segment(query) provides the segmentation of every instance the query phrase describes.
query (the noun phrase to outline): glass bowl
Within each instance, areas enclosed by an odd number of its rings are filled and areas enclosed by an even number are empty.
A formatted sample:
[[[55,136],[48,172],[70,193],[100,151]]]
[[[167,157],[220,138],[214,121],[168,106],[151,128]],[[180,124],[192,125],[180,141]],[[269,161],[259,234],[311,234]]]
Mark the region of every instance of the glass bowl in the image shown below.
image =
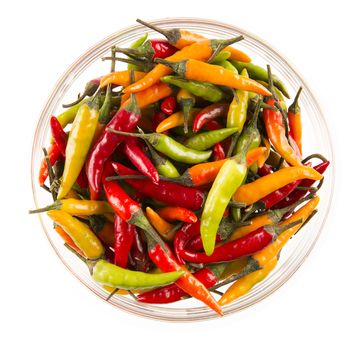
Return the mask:
[[[222,39],[244,34],[245,40],[234,45],[251,55],[255,63],[264,66],[268,63],[271,65],[273,73],[277,74],[286,84],[290,93],[293,97],[299,86],[303,86],[303,92],[300,98],[304,127],[304,154],[321,153],[333,163],[332,148],[329,134],[326,123],[318,103],[306,83],[286,59],[262,40],[247,32],[234,26],[206,19],[188,18],[171,18],[152,21],[163,28],[182,28],[196,32],[210,38]],[[32,166],[31,170],[34,201],[37,208],[48,204],[51,199],[48,193],[41,189],[37,181],[40,162],[42,157],[42,147],[47,146],[49,142],[49,119],[51,115],[56,115],[60,112],[62,103],[74,100],[78,91],[83,89],[85,82],[108,71],[110,64],[101,62],[101,58],[109,52],[110,47],[114,45],[126,47],[145,32],[149,32],[150,38],[160,36],[142,25],[135,25],[119,31],[109,36],[95,45],[75,61],[60,78],[54,87],[42,111],[37,125],[32,152]],[[223,308],[226,316],[244,309],[262,300],[283,285],[298,269],[312,250],[324,226],[332,200],[334,166],[327,170],[325,182],[320,192],[321,200],[318,208],[319,212],[302,231],[291,240],[283,250],[277,267],[264,281],[257,285],[246,295]],[[195,321],[215,318],[219,316],[196,300],[190,299],[163,306],[139,303],[127,296],[115,295],[108,302],[118,308],[140,316],[161,320],[172,321]],[[52,223],[45,214],[39,215],[43,229],[56,253],[65,265],[81,282],[102,299],[106,300],[109,293],[91,279],[87,268],[70,252],[64,247],[61,239],[52,228]]]

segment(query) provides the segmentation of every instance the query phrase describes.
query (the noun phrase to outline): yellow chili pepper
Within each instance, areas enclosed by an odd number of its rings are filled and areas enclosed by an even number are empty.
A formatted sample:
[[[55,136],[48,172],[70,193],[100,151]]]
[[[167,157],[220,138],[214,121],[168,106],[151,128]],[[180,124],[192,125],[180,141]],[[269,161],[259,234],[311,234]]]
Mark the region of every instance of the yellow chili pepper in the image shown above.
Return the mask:
[[[71,238],[75,244],[83,253],[88,259],[97,259],[104,255],[104,248],[100,241],[87,225],[83,223],[69,214],[61,210],[52,210],[47,213],[50,218],[58,225],[62,227]]]
[[[180,126],[184,125],[184,115],[183,111],[178,111],[168,117],[159,123],[157,127],[156,132],[161,133],[170,129]],[[193,108],[190,112],[189,119],[189,123],[191,123],[194,113],[195,113],[200,109],[196,108]]]
[[[237,280],[234,284],[230,286],[224,294],[219,301],[219,305],[225,305],[230,303],[234,300],[242,296],[248,292],[258,283],[265,279],[274,268],[277,264],[278,260],[277,257],[272,258],[262,269],[255,271]]]
[[[151,208],[147,206],[146,211],[146,215],[149,221],[159,234],[164,238],[169,241],[173,239],[176,232],[171,231],[174,227],[175,226],[169,223],[165,220],[157,213]]]
[[[271,174],[262,177],[253,182],[241,186],[235,193],[232,199],[237,202],[244,203],[248,205],[252,204],[263,198],[269,194],[290,183],[302,179],[311,179],[316,181],[321,180],[323,176],[311,167],[303,166],[295,166],[291,167],[287,167],[279,170]]]
[[[242,271],[246,266],[248,262],[248,258],[244,257],[230,262],[228,263],[227,264],[224,271],[220,277],[220,280],[223,280],[229,277]]]
[[[237,90],[236,93],[237,93],[238,101],[234,98],[231,103],[229,109],[227,116],[227,128],[237,127],[239,133],[241,132],[245,123],[247,115],[248,101],[249,94],[248,91],[241,90]],[[247,70],[243,69],[240,75],[245,78],[249,78]]]
[[[54,203],[45,207],[30,211],[30,213],[38,213],[56,209],[64,211],[72,215],[96,215],[108,213],[114,213],[112,208],[108,202],[103,201],[89,200],[84,200],[71,198],[69,199],[63,199],[55,201]]]
[[[69,135],[66,150],[66,156],[61,185],[59,189],[57,198],[60,199],[64,198],[75,182],[83,166],[94,136],[98,121],[99,113],[99,105],[94,99],[83,104],[79,109],[73,123],[71,131]]]

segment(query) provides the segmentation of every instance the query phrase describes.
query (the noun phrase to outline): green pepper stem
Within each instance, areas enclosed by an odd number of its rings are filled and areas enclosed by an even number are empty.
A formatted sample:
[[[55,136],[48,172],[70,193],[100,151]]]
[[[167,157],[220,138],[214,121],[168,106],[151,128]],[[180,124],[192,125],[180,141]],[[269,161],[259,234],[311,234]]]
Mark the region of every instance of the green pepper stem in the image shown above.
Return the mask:
[[[106,181],[121,180],[129,180],[127,179],[134,180],[142,180],[149,179],[149,177],[144,175],[122,175],[118,176],[112,176],[106,177]]]
[[[147,134],[141,134],[125,132],[117,130],[110,128],[105,129],[109,132],[111,132],[120,135],[128,136],[133,137],[137,137],[143,139],[149,139],[149,135]]]
[[[239,36],[233,38],[222,40],[213,39],[211,42],[211,46],[213,50],[213,52],[209,58],[207,63],[211,63],[216,56],[226,47],[240,41],[244,39],[244,37],[243,35],[239,35]]]
[[[303,162],[301,163],[305,163],[314,158],[316,158],[322,161],[323,162],[329,161],[321,154],[315,153],[316,154],[312,154],[307,157],[301,161]]]
[[[115,288],[108,296],[106,299],[106,301],[108,301],[121,289],[119,288]]]
[[[292,104],[289,106],[288,111],[293,113],[296,114],[300,112],[300,108],[298,104],[299,97],[302,91],[302,87],[300,85],[300,88],[299,88]]]
[[[159,27],[155,25],[144,21],[140,19],[136,19],[136,23],[137,22],[163,35],[170,41],[171,36],[171,32],[170,30],[166,30]]]
[[[273,78],[270,65],[268,63],[267,67],[268,81],[268,88],[272,95],[273,99],[278,100],[278,96],[276,96],[276,93],[274,87]]]
[[[42,148],[44,154],[45,160],[47,164],[48,170],[49,179],[50,187],[50,191],[52,195],[54,201],[58,200],[57,199],[57,192],[53,189],[53,185],[56,178],[55,174],[53,170],[52,163],[51,165],[50,159],[47,152],[46,148]]]
[[[298,220],[282,226],[274,226],[268,225],[264,227],[264,230],[268,232],[274,236],[274,237],[278,237],[281,234],[287,230],[292,228],[297,225],[301,224],[304,221],[301,219]]]
[[[29,210],[29,214],[32,214],[45,212],[51,210],[60,209],[61,205],[61,203],[60,201],[56,201],[56,202],[45,207],[40,208],[33,210]]]
[[[124,48],[116,47],[116,52],[125,54],[126,55],[132,58],[142,57],[143,56],[141,52],[139,50],[130,48]]]

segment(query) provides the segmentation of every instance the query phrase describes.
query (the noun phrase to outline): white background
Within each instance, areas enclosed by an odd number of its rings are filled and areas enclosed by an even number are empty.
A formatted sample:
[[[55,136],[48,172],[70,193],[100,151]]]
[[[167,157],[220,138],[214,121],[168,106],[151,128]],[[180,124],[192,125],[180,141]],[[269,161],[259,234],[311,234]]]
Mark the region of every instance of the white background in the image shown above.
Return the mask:
[[[1,105],[1,183],[0,301],[0,349],[82,349],[140,348],[144,349],[233,348],[248,348],[271,349],[322,348],[349,349],[349,253],[350,235],[348,222],[349,168],[349,38],[350,28],[346,1],[292,1],[242,1],[224,0],[212,2],[162,0],[124,1],[33,1],[8,1],[2,4],[0,73]],[[30,184],[30,154],[34,131],[40,111],[53,85],[69,64],[96,42],[113,32],[134,23],[137,17],[149,20],[170,16],[203,17],[234,24],[256,34],[274,46],[298,68],[321,103],[333,138],[336,160],[336,193],[331,213],[323,233],[310,257],[289,282],[263,302],[238,314],[216,321],[188,324],[169,324],[138,318],[120,311],[101,301],[71,275],[55,255],[42,231],[37,217],[27,215],[27,209],[33,206]]]

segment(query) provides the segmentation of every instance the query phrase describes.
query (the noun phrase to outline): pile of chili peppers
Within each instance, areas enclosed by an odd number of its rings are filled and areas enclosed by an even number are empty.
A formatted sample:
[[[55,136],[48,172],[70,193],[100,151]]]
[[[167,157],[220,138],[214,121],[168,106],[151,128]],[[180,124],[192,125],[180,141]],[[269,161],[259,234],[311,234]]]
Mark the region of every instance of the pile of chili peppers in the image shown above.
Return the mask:
[[[298,91],[294,100],[287,108],[289,95],[284,83],[267,68],[252,64],[249,56],[231,45],[242,40],[242,36],[226,39],[208,39],[184,29],[166,30],[140,20],[137,21],[163,35],[162,39],[149,39],[145,34],[128,48],[112,47],[110,56],[102,59],[111,62],[110,73],[88,82],[76,101],[65,105],[64,113],[50,119],[52,140],[44,155],[39,172],[39,184],[53,196],[53,204],[30,212],[47,212],[67,248],[87,264],[93,279],[113,294],[128,293],[139,302],[163,304],[191,297],[198,299],[219,314],[223,314],[221,307],[245,294],[268,275],[276,265],[282,249],[291,237],[315,214],[319,198],[317,194],[329,163],[322,155],[314,154],[303,159],[301,110],[298,103],[302,88]],[[129,64],[127,69],[116,71],[116,64],[120,61]],[[230,285],[223,293],[221,286]],[[124,57],[115,57],[120,52]]]

